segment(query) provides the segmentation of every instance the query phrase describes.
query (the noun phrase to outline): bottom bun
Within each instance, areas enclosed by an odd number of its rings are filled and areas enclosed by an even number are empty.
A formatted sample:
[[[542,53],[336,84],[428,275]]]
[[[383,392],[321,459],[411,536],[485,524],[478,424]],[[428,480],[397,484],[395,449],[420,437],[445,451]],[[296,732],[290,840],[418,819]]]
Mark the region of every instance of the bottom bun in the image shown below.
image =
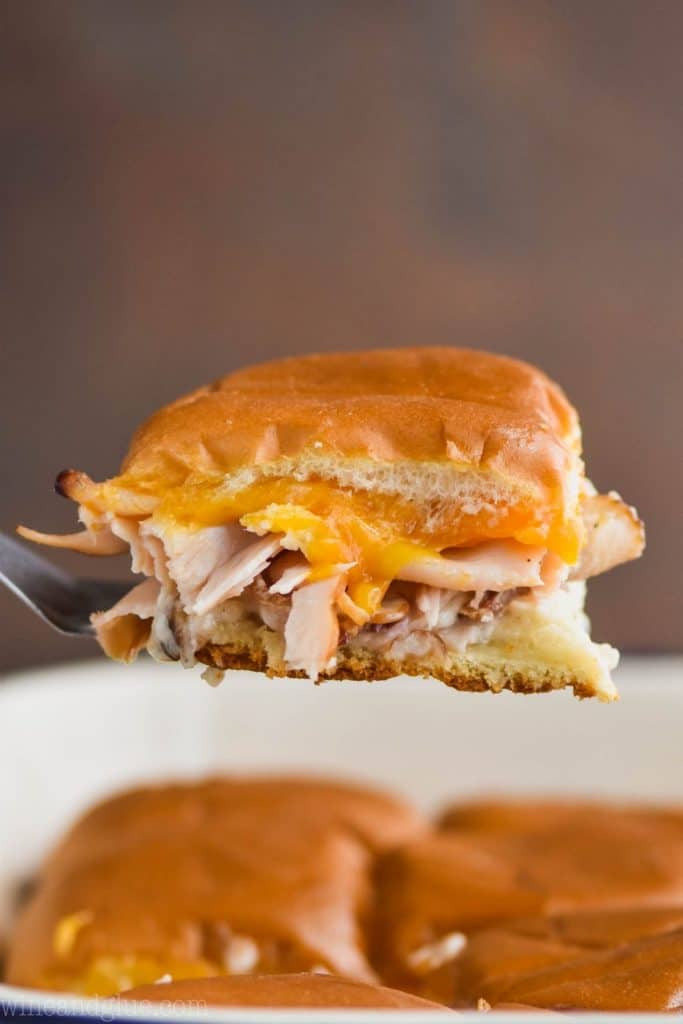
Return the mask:
[[[579,698],[596,697],[604,701],[616,700],[617,693],[609,673],[618,661],[618,653],[607,644],[595,644],[589,637],[587,620],[583,612],[584,586],[576,582],[547,597],[513,601],[504,611],[486,642],[469,644],[462,653],[447,650],[430,633],[416,634],[381,651],[356,638],[340,645],[333,660],[318,680],[382,680],[403,675],[433,677],[458,690],[475,692],[508,690],[524,693],[535,693],[570,687]],[[205,643],[195,657],[204,664],[219,670],[237,669],[263,672],[270,676],[305,677],[305,673],[288,669],[284,659],[284,647],[281,635],[256,620],[243,619],[236,622],[220,624],[211,642]]]

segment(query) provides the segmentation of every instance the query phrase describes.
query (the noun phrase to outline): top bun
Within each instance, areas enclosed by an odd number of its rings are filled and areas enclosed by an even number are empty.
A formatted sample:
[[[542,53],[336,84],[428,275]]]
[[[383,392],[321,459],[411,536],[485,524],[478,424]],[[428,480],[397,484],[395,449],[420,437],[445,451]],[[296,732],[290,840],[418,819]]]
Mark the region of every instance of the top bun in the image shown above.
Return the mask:
[[[164,982],[128,990],[121,994],[121,999],[167,1004],[172,1001],[175,1008],[182,1008],[184,1003],[190,1008],[196,1007],[198,1001],[201,1006],[220,1006],[278,1008],[388,1009],[449,1012],[446,1007],[409,993],[375,984],[360,983],[341,977],[318,973],[251,975],[246,974]]]
[[[360,459],[392,463],[409,460],[440,462],[455,467],[529,476],[531,480],[563,470],[580,445],[577,415],[558,386],[537,369],[520,361],[479,351],[453,348],[405,348],[287,358],[239,370],[162,408],[136,433],[123,468],[127,474],[147,476],[182,464],[189,471],[213,469],[230,474],[248,466],[304,456]]]
[[[529,523],[529,543],[537,543],[541,534],[575,533],[582,468],[578,417],[559,387],[537,369],[518,360],[470,349],[425,347],[294,357],[239,370],[162,408],[136,432],[119,477],[109,482],[99,497],[109,509],[129,514],[138,508],[130,495],[145,495],[141,508],[151,507],[172,488],[219,486],[223,495],[269,479],[329,481],[342,487],[399,496],[424,508],[437,502],[440,515],[455,508],[493,520],[518,509],[516,536],[523,541],[525,524]],[[66,491],[85,502],[72,478]]]

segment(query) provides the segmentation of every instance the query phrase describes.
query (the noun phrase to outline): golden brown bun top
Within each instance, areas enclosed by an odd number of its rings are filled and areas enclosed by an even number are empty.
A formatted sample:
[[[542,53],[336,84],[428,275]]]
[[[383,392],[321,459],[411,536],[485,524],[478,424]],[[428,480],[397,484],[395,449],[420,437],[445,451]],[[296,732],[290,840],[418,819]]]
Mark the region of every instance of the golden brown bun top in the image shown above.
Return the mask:
[[[391,968],[383,976],[396,985],[416,949],[451,932],[467,933],[522,917],[592,911],[683,906],[683,809],[632,808],[607,804],[531,802],[526,809],[520,800],[454,808],[445,818],[443,832],[419,838],[385,854],[376,870],[382,958]],[[642,926],[624,917],[615,923],[624,931]],[[595,936],[608,925],[594,918],[589,924]],[[511,1001],[531,1002],[516,992]]]
[[[294,357],[239,370],[159,410],[136,434],[122,469],[128,481],[165,479],[178,483],[190,473],[234,473],[244,467],[307,456],[373,460],[388,463],[410,460],[448,463],[460,469],[485,470],[552,488],[575,462],[580,443],[577,416],[560,389],[539,370],[515,359],[467,349],[425,347]]]
[[[522,798],[514,799],[493,797],[460,802],[443,810],[440,820],[441,829],[492,835],[512,834],[521,835],[545,834],[557,830],[574,830],[591,834],[596,830],[602,832],[607,822],[608,831],[614,822],[617,828],[644,829],[670,829],[683,836],[683,806],[627,804],[593,800],[561,800],[550,798]]]
[[[379,1008],[413,1010],[437,1010],[447,1012],[445,1007],[409,994],[377,985],[356,983],[338,977],[316,974],[286,974],[282,975],[239,976],[180,981],[146,986],[131,990],[121,995],[123,999],[161,1003],[169,1001],[179,1004],[198,1001],[208,1005],[223,1006],[326,1008]]]
[[[427,827],[421,815],[405,801],[378,788],[323,777],[290,775],[216,777],[194,782],[180,782],[134,788],[113,796],[94,806],[76,822],[52,852],[45,865],[45,871],[62,870],[111,851],[122,854],[130,846],[178,832],[205,836],[216,833],[246,840],[252,829],[271,832],[277,828],[277,839],[290,838],[297,842],[305,836],[337,828],[350,832],[371,850],[380,850],[397,844]]]
[[[239,777],[135,789],[100,804],[78,821],[46,861],[33,896],[22,911],[13,934],[6,970],[6,978],[17,984],[82,990],[103,996],[120,990],[117,978],[102,978],[97,963],[124,957],[124,975],[143,985],[167,973],[188,977],[188,967],[213,975],[232,957],[234,942],[256,943],[260,972],[285,973],[321,967],[360,981],[375,980],[366,957],[361,925],[369,898],[369,875],[373,852],[396,844],[426,828],[421,818],[408,804],[374,789],[324,779],[288,777]],[[71,937],[65,948],[54,940],[65,924]]]
[[[454,971],[455,999],[458,1003],[472,1002],[482,997],[497,1010],[504,1003],[531,1003],[539,1008],[617,1011],[665,1011],[682,1008],[683,999],[683,907],[577,913],[516,921],[471,935]]]

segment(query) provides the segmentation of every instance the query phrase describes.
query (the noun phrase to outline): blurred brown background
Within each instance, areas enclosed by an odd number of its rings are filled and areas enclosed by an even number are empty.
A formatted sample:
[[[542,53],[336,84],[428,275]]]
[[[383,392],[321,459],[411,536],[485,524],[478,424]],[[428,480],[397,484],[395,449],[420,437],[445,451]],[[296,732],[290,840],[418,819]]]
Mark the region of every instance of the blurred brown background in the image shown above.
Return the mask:
[[[2,393],[1,526],[8,531],[19,519],[41,528],[69,529],[73,510],[50,491],[56,470],[73,465],[101,477],[115,471],[132,428],[160,403],[240,364],[294,351],[431,342],[487,347],[535,360],[561,381],[582,412],[590,473],[600,488],[616,487],[640,509],[650,528],[647,557],[594,583],[591,604],[595,633],[629,649],[680,650],[683,477],[681,470],[683,271],[682,3],[651,0],[271,0],[4,0],[0,38]],[[90,644],[53,635],[3,591],[0,666],[7,668],[94,653]]]

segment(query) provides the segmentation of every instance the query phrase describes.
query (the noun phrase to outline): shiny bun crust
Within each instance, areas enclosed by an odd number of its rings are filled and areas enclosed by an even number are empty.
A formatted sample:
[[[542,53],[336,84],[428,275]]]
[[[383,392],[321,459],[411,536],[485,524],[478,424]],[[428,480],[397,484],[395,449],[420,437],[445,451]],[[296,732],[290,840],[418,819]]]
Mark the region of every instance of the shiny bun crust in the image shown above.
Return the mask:
[[[160,1003],[172,1002],[178,1007],[190,1002],[213,1006],[240,1006],[284,1008],[357,1008],[374,1009],[427,1010],[448,1012],[446,1007],[410,994],[374,984],[364,984],[328,975],[303,973],[299,974],[220,977],[155,984],[128,991],[121,995],[121,999]]]
[[[574,500],[581,470],[579,426],[576,413],[559,388],[536,368],[516,360],[475,350],[442,347],[393,349],[295,357],[239,370],[161,409],[136,433],[122,470],[124,484],[132,489],[179,485],[189,478],[222,475],[235,490],[263,477],[284,476],[333,480],[344,486],[452,500],[483,500],[482,489],[491,501],[512,501],[521,494],[536,494],[545,506],[561,510]]]
[[[95,807],[76,823],[44,864],[32,896],[24,906],[12,934],[5,973],[8,983],[105,996],[155,981],[169,972],[175,979],[250,971],[258,964],[261,973],[292,973],[322,967],[360,982],[377,980],[366,955],[363,927],[369,898],[371,868],[376,854],[422,832],[426,826],[418,812],[402,800],[372,788],[330,780],[284,776],[247,776],[140,788],[122,793]]]

